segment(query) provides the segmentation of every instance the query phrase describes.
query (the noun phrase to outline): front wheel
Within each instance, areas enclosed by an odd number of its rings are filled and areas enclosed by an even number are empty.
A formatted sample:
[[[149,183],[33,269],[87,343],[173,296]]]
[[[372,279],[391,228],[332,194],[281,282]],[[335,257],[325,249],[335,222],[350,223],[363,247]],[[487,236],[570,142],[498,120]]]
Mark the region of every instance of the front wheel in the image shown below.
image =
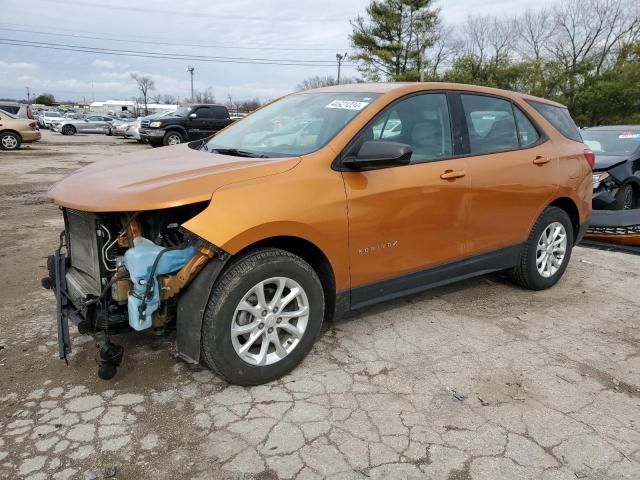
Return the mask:
[[[202,330],[202,351],[205,364],[231,383],[242,385],[256,385],[263,384],[283,376],[297,366],[311,349],[320,332],[325,306],[324,294],[319,278],[311,266],[299,257],[283,250],[270,248],[252,251],[233,263],[222,275],[214,287],[205,312]]]
[[[166,146],[171,145],[175,145],[179,144],[184,143],[185,139],[183,137],[179,132],[175,131],[170,131],[165,134],[163,140],[163,144]]]
[[[547,207],[536,222],[522,251],[519,263],[512,272],[512,279],[519,285],[530,290],[541,290],[549,288],[557,283],[564,273],[568,265],[571,255],[574,242],[573,226],[567,212],[557,207]]]
[[[21,140],[20,136],[15,133],[11,132],[5,132],[0,134],[0,149],[5,150],[17,150],[21,144]]]

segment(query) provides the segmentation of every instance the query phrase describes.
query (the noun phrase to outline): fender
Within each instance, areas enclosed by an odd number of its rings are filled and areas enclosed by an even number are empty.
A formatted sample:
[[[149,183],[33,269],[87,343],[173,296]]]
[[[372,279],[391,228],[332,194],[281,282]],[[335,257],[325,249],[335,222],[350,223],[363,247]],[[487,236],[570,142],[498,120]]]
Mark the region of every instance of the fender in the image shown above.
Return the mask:
[[[207,305],[215,283],[230,257],[226,254],[219,255],[217,254],[191,282],[180,296],[178,303],[176,327],[177,331],[176,346],[179,356],[187,362],[196,364],[200,362],[202,322]]]
[[[178,130],[187,140],[189,139],[189,135],[187,130],[184,126],[180,125],[168,125],[165,129],[166,133],[167,132],[174,130]]]

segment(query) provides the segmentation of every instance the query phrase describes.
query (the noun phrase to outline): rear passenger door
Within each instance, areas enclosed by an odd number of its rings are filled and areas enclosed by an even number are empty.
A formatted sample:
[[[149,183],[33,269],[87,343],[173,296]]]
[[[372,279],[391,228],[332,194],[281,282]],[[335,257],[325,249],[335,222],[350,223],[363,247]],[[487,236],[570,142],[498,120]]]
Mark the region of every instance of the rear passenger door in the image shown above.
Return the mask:
[[[555,157],[551,142],[546,139],[543,132],[520,107],[508,99],[482,94],[457,93],[457,121],[466,129],[465,148],[469,156],[467,165],[470,193],[469,218],[468,216],[466,255],[471,256],[517,246],[527,239],[532,226],[542,209],[551,201],[558,187],[557,173],[558,161]]]
[[[207,137],[212,130],[213,112],[209,106],[202,106],[194,110],[191,114],[196,116],[194,117],[190,117],[188,126],[189,140],[195,140]]]
[[[225,127],[230,123],[229,115],[228,111],[225,107],[219,106],[211,106],[213,116],[211,124],[211,130],[209,134],[212,134]]]

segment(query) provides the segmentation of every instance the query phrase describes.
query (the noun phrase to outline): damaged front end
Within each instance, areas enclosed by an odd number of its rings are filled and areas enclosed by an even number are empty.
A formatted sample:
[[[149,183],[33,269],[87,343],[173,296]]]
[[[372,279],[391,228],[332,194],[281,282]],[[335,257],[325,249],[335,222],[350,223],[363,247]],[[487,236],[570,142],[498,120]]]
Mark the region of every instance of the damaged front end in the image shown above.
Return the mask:
[[[207,202],[168,209],[130,213],[94,213],[62,208],[65,226],[58,249],[48,260],[49,276],[43,279],[43,286],[54,290],[56,295],[58,334],[60,357],[66,359],[71,350],[69,331],[69,319],[84,334],[106,334],[106,341],[101,348],[102,361],[117,366],[122,356],[121,347],[114,348],[108,339],[110,334],[132,329],[136,331],[151,329],[162,331],[176,319],[179,294],[211,259],[225,254],[181,227],[184,222],[192,218],[206,208]]]

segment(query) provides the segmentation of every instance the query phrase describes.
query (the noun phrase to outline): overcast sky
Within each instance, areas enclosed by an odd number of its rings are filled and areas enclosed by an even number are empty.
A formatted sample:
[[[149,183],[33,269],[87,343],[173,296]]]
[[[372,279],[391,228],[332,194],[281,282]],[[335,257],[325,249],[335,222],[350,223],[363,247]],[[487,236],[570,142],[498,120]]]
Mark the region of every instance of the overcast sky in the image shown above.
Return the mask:
[[[291,92],[301,80],[314,75],[336,75],[335,54],[349,50],[350,19],[364,12],[369,0],[235,0],[231,1],[163,0],[136,2],[129,0],[0,0],[0,38],[107,49],[223,57],[271,59],[293,61],[318,61],[326,64],[300,66],[241,64],[159,59],[43,49],[0,44],[0,98],[26,98],[26,86],[35,94],[49,91],[58,99],[86,100],[129,99],[136,94],[135,84],[130,78],[130,72],[149,74],[156,82],[156,93],[171,94],[183,98],[190,95],[189,78],[186,68],[190,62],[195,68],[195,89],[211,88],[218,101],[226,101],[229,93],[237,100],[257,97],[263,100]],[[443,22],[451,24],[461,23],[468,14],[514,14],[523,9],[553,3],[553,0],[439,0]],[[357,75],[355,67],[348,66],[342,71],[347,76]]]

